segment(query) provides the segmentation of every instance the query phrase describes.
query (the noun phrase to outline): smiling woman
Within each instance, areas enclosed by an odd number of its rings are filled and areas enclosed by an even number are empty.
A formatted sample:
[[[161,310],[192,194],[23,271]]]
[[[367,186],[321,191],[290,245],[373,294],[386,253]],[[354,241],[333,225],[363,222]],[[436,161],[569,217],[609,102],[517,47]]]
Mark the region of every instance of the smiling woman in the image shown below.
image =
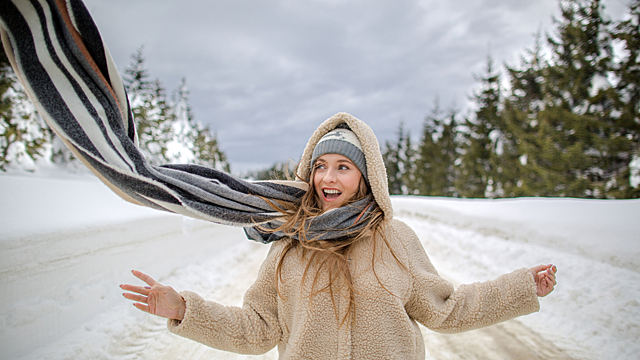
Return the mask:
[[[548,265],[520,269],[491,281],[462,286],[457,290],[436,272],[413,230],[393,217],[385,170],[376,137],[365,123],[345,113],[339,113],[321,124],[308,142],[296,175],[310,185],[298,204],[273,203],[286,220],[278,228],[258,227],[264,232],[283,236],[273,244],[254,284],[245,294],[243,307],[229,307],[203,299],[193,292],[177,292],[142,273],[133,273],[150,286],[122,285],[126,298],[136,301],[138,309],[169,318],[169,331],[219,349],[248,354],[264,353],[277,345],[281,359],[360,359],[379,358],[425,359],[425,347],[417,322],[439,332],[459,332],[486,326],[538,310],[537,296],[545,296],[554,289],[556,267]],[[346,231],[343,236],[328,240],[320,237],[331,228],[342,228]],[[334,221],[344,214],[357,215],[344,223]]]
[[[362,150],[362,145],[355,134],[345,124],[341,124],[334,130],[329,132],[321,138],[312,153],[311,162],[314,166],[311,177],[313,180],[312,185],[318,196],[324,211],[333,208],[337,208],[344,205],[354,197],[357,192],[365,192],[358,197],[363,197],[367,190],[366,185],[367,172],[365,156]]]
[[[360,189],[361,185],[366,187],[361,173],[352,161],[343,155],[333,154],[325,154],[317,159],[313,175],[313,185],[317,194],[321,201],[323,210],[326,211],[333,208],[337,208],[343,205],[349,200],[353,198]]]

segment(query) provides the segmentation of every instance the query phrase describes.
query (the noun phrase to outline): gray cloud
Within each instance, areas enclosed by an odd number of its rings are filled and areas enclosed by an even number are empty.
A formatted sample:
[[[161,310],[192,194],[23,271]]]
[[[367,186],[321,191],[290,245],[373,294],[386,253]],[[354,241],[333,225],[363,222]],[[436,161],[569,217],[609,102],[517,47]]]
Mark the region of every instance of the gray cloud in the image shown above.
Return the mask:
[[[370,124],[382,142],[393,136],[399,122],[403,119],[416,138],[436,96],[444,108],[454,104],[464,110],[475,84],[473,75],[482,73],[489,49],[498,66],[504,62],[515,64],[523,50],[533,44],[533,35],[538,29],[549,30],[552,14],[558,13],[555,0],[416,1],[348,0],[210,1],[183,0],[178,7],[173,0],[85,0],[120,70],[128,66],[130,55],[143,44],[151,76],[160,78],[168,89],[176,87],[183,76],[187,78],[195,118],[216,130],[221,145],[236,170],[250,163],[268,164],[290,158],[297,159],[311,133],[320,122],[337,112],[346,111]],[[613,13],[622,13],[622,2],[610,0]]]

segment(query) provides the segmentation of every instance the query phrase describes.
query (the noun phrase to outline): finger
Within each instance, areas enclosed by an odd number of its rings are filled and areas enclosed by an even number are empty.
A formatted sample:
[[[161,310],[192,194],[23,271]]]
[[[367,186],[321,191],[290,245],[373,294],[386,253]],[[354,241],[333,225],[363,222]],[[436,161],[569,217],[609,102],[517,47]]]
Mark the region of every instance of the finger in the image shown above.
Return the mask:
[[[540,265],[530,268],[536,273],[538,273],[545,270],[549,269],[552,265]]]
[[[147,305],[139,303],[134,303],[133,305],[138,309],[147,313],[150,313],[149,308]]]
[[[146,304],[148,303],[148,298],[144,296],[139,295],[130,293],[123,293],[123,296],[128,299],[134,301]]]
[[[553,283],[555,281],[555,277],[549,273],[548,269],[544,274],[544,278],[547,283]]]
[[[543,274],[544,276],[549,278],[551,279],[555,279],[555,274],[550,270],[552,269],[547,269]]]
[[[124,284],[119,286],[121,287],[120,288],[124,290],[133,292],[138,293],[142,295],[147,296],[149,295],[149,287],[143,287],[134,285]]]
[[[547,287],[549,290],[550,293],[552,289],[553,291],[554,286],[554,282],[551,279],[547,278],[546,281]]]
[[[150,286],[153,286],[158,283],[151,277],[148,275],[136,270],[133,270],[132,272],[134,276],[138,277],[138,278],[146,283]]]

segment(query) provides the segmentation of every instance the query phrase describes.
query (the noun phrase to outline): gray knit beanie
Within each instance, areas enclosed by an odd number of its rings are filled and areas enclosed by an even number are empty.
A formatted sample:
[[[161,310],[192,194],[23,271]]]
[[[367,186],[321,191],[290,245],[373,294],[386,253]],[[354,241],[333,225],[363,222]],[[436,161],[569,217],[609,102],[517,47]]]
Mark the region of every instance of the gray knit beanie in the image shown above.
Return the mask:
[[[366,182],[368,183],[366,163],[361,143],[357,137],[346,125],[340,124],[337,128],[329,132],[322,137],[316,145],[313,151],[311,161],[312,166],[319,157],[325,154],[338,154],[346,157],[355,164],[362,174]]]

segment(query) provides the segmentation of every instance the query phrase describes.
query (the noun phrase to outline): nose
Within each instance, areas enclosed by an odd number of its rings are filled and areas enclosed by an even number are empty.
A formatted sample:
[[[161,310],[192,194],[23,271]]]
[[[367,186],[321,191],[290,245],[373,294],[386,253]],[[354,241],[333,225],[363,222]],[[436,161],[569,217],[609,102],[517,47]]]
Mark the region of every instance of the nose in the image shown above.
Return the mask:
[[[326,183],[335,183],[337,179],[337,170],[330,168],[327,171],[323,180]]]

